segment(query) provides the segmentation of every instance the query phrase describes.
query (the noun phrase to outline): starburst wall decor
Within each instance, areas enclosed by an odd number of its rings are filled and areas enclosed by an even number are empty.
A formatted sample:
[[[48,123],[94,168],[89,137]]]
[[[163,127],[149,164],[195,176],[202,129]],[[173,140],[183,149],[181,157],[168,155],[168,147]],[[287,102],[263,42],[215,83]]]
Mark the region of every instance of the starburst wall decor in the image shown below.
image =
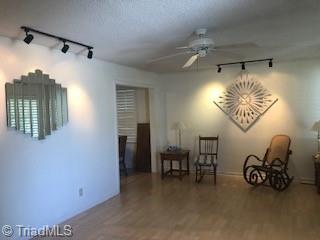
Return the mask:
[[[273,96],[260,82],[254,79],[246,72],[241,74],[237,77],[236,81],[229,85],[219,98],[219,100],[213,102],[226,114],[244,131],[246,131],[263,115],[278,99]]]

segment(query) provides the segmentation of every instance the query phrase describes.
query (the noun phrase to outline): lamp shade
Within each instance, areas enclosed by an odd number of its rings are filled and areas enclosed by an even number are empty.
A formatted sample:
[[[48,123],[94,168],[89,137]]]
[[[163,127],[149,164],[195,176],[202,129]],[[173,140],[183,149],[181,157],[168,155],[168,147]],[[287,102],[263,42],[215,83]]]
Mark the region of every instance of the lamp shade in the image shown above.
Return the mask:
[[[174,128],[177,130],[182,130],[186,129],[186,127],[184,123],[180,121],[176,123]]]
[[[317,121],[313,124],[312,129],[312,131],[319,131],[320,129],[320,120],[318,121]]]

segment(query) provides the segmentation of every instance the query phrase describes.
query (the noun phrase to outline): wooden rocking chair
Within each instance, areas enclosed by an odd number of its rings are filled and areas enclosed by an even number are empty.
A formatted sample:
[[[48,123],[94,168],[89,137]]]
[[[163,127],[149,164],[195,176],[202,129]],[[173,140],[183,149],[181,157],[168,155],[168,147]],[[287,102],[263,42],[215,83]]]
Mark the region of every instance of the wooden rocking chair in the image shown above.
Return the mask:
[[[246,159],[243,168],[243,175],[246,182],[254,186],[260,185],[264,185],[268,182],[272,188],[278,191],[283,191],[289,186],[293,179],[293,177],[289,177],[287,172],[288,168],[287,168],[289,156],[292,152],[290,148],[291,141],[289,137],[285,135],[277,135],[272,138],[271,143],[265,154],[263,159],[259,159],[256,155],[249,155]],[[248,164],[251,159],[257,160],[259,164],[255,164],[251,165]]]

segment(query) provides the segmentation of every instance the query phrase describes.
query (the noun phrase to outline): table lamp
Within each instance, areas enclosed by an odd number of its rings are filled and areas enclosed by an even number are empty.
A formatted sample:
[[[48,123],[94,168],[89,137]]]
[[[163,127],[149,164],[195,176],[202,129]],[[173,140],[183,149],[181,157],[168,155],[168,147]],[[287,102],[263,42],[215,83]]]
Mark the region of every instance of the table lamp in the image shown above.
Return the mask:
[[[185,124],[182,122],[180,121],[175,124],[175,129],[178,130],[179,136],[179,147],[181,150],[181,138],[182,130],[185,130],[186,128]]]
[[[320,120],[318,121],[316,121],[312,127],[312,130],[317,132],[318,149],[318,154],[320,151]]]

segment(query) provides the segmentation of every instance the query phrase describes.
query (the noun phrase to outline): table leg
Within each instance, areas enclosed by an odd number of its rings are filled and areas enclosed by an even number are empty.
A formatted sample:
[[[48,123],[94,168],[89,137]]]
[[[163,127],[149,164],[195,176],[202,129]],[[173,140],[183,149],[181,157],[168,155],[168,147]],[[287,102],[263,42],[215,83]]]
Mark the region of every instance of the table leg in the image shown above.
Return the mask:
[[[320,193],[320,178],[319,180],[320,174],[320,170],[319,163],[317,163],[316,166],[316,175],[315,179],[316,179],[317,192]]]
[[[317,175],[316,180],[316,182],[317,192],[320,193],[320,184],[319,177],[319,173],[315,174]],[[318,170],[319,172],[319,169]]]
[[[188,176],[190,172],[189,165],[189,153],[187,153],[187,174]]]
[[[173,166],[172,168],[173,163],[172,162],[174,161],[170,160],[170,175],[173,175],[173,170],[172,172]]]
[[[164,161],[165,160],[161,159],[161,177],[163,180],[164,176]]]
[[[315,181],[315,185],[317,185],[318,182],[317,177],[317,166],[315,162],[314,164],[314,168],[315,172],[314,170]]]
[[[179,163],[179,179],[182,180],[182,161],[180,158]]]

